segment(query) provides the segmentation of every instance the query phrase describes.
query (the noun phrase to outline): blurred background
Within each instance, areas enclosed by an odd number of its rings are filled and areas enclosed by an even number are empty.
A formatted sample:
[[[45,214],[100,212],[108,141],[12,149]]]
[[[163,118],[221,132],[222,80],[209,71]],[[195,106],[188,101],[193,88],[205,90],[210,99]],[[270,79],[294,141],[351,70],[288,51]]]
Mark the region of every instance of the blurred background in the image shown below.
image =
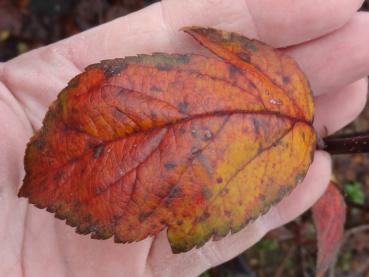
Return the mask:
[[[51,43],[124,15],[140,9],[157,1],[153,0],[0,0],[0,62],[6,61],[32,49]],[[293,222],[270,233],[256,245],[236,258],[227,263],[203,273],[201,276],[225,277],[276,276],[314,276],[315,264],[317,250],[316,245],[316,234],[309,211]],[[369,157],[366,153],[355,155],[343,155],[334,157],[334,178],[345,197],[348,206],[345,238],[336,263],[331,269],[331,276],[360,276],[369,277]],[[339,132],[341,134],[349,134],[357,132],[369,131],[369,105],[368,104],[360,117],[354,122]],[[363,5],[362,10],[369,11],[369,0]]]

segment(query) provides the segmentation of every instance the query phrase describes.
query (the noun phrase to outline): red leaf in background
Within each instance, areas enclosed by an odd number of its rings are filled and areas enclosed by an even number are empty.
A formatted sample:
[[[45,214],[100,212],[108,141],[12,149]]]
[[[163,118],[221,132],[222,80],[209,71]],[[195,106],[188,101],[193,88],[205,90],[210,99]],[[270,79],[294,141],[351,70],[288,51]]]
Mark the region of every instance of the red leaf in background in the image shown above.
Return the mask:
[[[327,190],[312,208],[313,218],[317,232],[318,242],[318,254],[316,270],[316,276],[322,276],[334,260],[340,247],[342,241],[346,216],[346,205],[343,197],[332,181],[331,182]]]

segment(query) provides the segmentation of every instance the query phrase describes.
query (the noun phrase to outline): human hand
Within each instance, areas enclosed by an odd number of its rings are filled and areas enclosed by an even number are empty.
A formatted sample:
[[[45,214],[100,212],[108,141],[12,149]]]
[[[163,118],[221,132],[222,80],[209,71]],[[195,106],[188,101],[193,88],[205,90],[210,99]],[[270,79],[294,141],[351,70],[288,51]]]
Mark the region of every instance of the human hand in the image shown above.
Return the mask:
[[[307,177],[294,191],[266,214],[242,230],[219,241],[211,241],[201,248],[192,250],[186,253],[173,255],[164,232],[154,238],[148,238],[141,242],[122,245],[107,241],[97,241],[74,233],[73,229],[45,212],[28,205],[26,200],[17,198],[16,194],[24,174],[23,159],[25,146],[32,133],[39,128],[47,108],[59,92],[73,76],[81,72],[86,65],[105,59],[152,52],[185,53],[202,51],[189,37],[178,31],[181,26],[196,25],[209,26],[241,33],[247,36],[257,38],[276,47],[287,47],[285,51],[296,59],[311,81],[316,103],[315,128],[323,134],[326,126],[328,133],[333,133],[354,119],[365,105],[367,86],[366,76],[369,72],[369,32],[369,14],[355,12],[363,1],[359,0],[322,1],[244,0],[168,0],[60,42],[25,54],[0,66],[0,125],[3,132],[0,142],[0,235],[1,239],[0,258],[0,276],[152,276],[194,276],[237,255],[258,241],[266,232],[292,220],[311,206],[325,190],[331,174],[329,156],[321,151],[317,151]]]

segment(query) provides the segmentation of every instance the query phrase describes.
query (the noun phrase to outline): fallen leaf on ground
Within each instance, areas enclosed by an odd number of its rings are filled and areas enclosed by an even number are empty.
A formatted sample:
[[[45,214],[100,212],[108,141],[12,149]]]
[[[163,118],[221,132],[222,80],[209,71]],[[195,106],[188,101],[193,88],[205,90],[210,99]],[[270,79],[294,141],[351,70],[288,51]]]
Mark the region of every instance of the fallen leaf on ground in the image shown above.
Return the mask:
[[[343,238],[344,228],[346,217],[346,205],[343,197],[332,181],[327,190],[314,206],[312,208],[313,218],[317,233],[318,241],[318,254],[316,270],[316,276],[323,276],[326,271],[335,259]]]

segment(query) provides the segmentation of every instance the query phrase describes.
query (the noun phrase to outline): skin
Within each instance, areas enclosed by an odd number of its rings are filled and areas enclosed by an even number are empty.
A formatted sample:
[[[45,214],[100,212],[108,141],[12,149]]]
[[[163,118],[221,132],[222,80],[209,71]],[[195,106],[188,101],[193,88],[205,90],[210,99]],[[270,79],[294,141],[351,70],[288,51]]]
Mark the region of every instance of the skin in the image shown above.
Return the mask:
[[[177,29],[186,25],[204,25],[241,33],[247,36],[257,38],[276,47],[285,47],[285,51],[296,59],[309,78],[315,95],[316,106],[315,127],[321,135],[333,133],[353,120],[364,107],[366,100],[367,83],[366,78],[369,72],[369,32],[369,14],[356,12],[362,3],[362,0],[348,0],[330,1],[308,0],[293,1],[283,0],[169,0],[151,6],[143,10],[46,47],[35,50],[0,65],[0,128],[2,132],[0,145],[0,276],[9,276],[195,276],[209,268],[229,260],[257,242],[270,230],[289,222],[311,207],[326,189],[331,173],[330,155],[321,151],[317,151],[312,165],[303,183],[281,202],[264,215],[238,233],[216,242],[210,241],[202,248],[182,254],[172,255],[165,232],[154,238],[131,244],[114,244],[112,240],[98,241],[77,234],[62,221],[55,219],[51,214],[27,204],[27,199],[18,199],[16,194],[24,176],[23,157],[26,144],[33,132],[39,128],[48,106],[69,80],[87,65],[105,59],[150,52],[203,52],[195,42]]]

